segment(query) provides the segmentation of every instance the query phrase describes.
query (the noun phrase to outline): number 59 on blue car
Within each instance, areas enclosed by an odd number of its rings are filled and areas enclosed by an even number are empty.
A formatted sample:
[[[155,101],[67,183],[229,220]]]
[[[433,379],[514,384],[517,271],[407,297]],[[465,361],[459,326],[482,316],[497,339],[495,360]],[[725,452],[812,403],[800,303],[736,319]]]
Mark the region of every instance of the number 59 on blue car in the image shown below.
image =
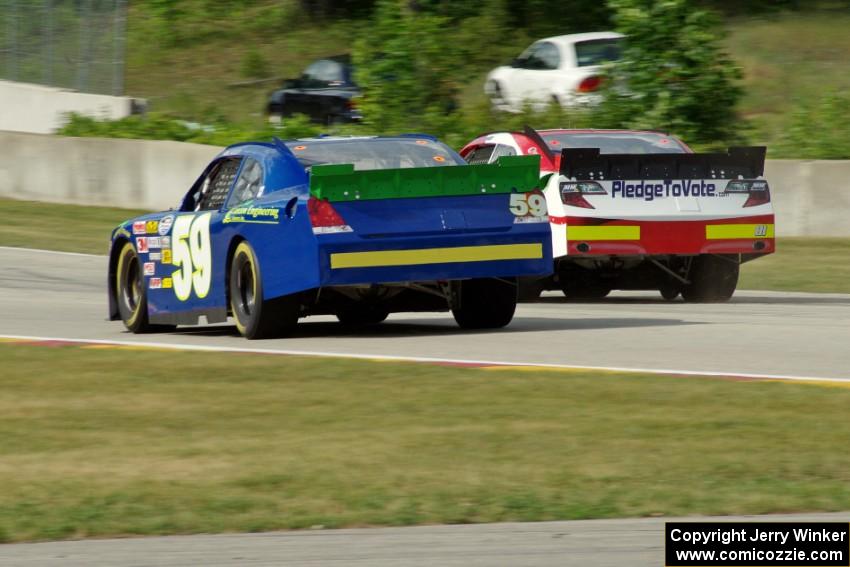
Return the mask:
[[[513,319],[517,298],[516,277],[548,274],[552,268],[551,236],[539,172],[539,156],[509,156],[487,165],[467,165],[457,153],[428,135],[391,137],[319,138],[230,145],[205,168],[175,210],[145,215],[124,222],[112,232],[108,275],[109,315],[135,333],[170,330],[179,325],[197,325],[203,315],[207,323],[223,323],[231,316],[241,334],[250,339],[282,336],[293,330],[299,318],[315,315],[333,315],[348,326],[380,324],[391,312],[450,311],[461,328],[502,328]]]

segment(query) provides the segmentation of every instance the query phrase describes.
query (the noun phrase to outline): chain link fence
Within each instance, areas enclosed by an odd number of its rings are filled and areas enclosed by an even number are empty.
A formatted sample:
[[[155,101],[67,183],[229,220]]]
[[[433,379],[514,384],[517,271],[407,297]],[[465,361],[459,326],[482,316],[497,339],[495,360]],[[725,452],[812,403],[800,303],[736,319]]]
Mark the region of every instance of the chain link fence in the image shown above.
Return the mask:
[[[118,95],[122,95],[124,88],[124,56],[126,37],[127,0],[0,0],[0,79],[41,84],[73,89],[83,92]]]

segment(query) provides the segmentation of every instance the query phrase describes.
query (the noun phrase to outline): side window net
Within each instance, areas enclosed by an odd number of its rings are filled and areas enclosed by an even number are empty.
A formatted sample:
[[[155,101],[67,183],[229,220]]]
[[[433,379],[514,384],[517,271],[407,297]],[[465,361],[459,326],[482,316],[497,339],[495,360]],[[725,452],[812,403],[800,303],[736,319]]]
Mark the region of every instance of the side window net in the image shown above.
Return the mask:
[[[221,208],[226,199],[239,167],[240,161],[239,157],[221,161],[218,165],[203,181],[199,191],[198,200],[195,209],[196,211],[205,210],[213,210]]]
[[[489,163],[490,158],[494,150],[495,146],[493,145],[483,145],[472,150],[465,158],[468,164],[472,165],[485,164]]]

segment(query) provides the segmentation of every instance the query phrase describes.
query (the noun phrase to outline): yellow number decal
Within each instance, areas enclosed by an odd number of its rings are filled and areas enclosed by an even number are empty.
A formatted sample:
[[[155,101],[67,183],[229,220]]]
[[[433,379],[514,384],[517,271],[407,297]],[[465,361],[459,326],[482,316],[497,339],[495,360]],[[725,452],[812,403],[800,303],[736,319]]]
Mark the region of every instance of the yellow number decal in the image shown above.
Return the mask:
[[[192,282],[197,298],[205,298],[209,292],[211,281],[211,257],[209,224],[210,226],[210,213],[197,217],[191,226],[189,238],[192,261],[194,266],[192,277]]]
[[[180,301],[187,301],[191,295],[193,288],[197,297],[202,299],[208,295],[211,283],[212,265],[209,228],[211,213],[206,213],[198,216],[190,215],[181,215],[175,219],[172,230],[171,263],[178,269],[172,273],[172,282],[175,295]]]

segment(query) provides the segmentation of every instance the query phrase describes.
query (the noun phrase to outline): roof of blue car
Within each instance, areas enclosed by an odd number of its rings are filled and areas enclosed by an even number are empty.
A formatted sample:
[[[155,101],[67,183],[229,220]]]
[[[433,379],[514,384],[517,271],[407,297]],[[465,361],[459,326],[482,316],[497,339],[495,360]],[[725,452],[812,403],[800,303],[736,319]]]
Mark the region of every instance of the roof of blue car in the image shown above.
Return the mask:
[[[386,136],[338,136],[322,135],[311,137],[299,138],[283,140],[279,140],[282,144],[298,142],[318,142],[322,143],[335,142],[340,142],[356,140],[400,140],[413,138],[422,139],[427,139],[433,141],[439,141],[436,137],[428,134],[418,133],[403,134]],[[279,147],[275,142],[249,141],[251,142],[241,142],[227,146],[228,149],[246,146],[261,146],[273,148]]]

